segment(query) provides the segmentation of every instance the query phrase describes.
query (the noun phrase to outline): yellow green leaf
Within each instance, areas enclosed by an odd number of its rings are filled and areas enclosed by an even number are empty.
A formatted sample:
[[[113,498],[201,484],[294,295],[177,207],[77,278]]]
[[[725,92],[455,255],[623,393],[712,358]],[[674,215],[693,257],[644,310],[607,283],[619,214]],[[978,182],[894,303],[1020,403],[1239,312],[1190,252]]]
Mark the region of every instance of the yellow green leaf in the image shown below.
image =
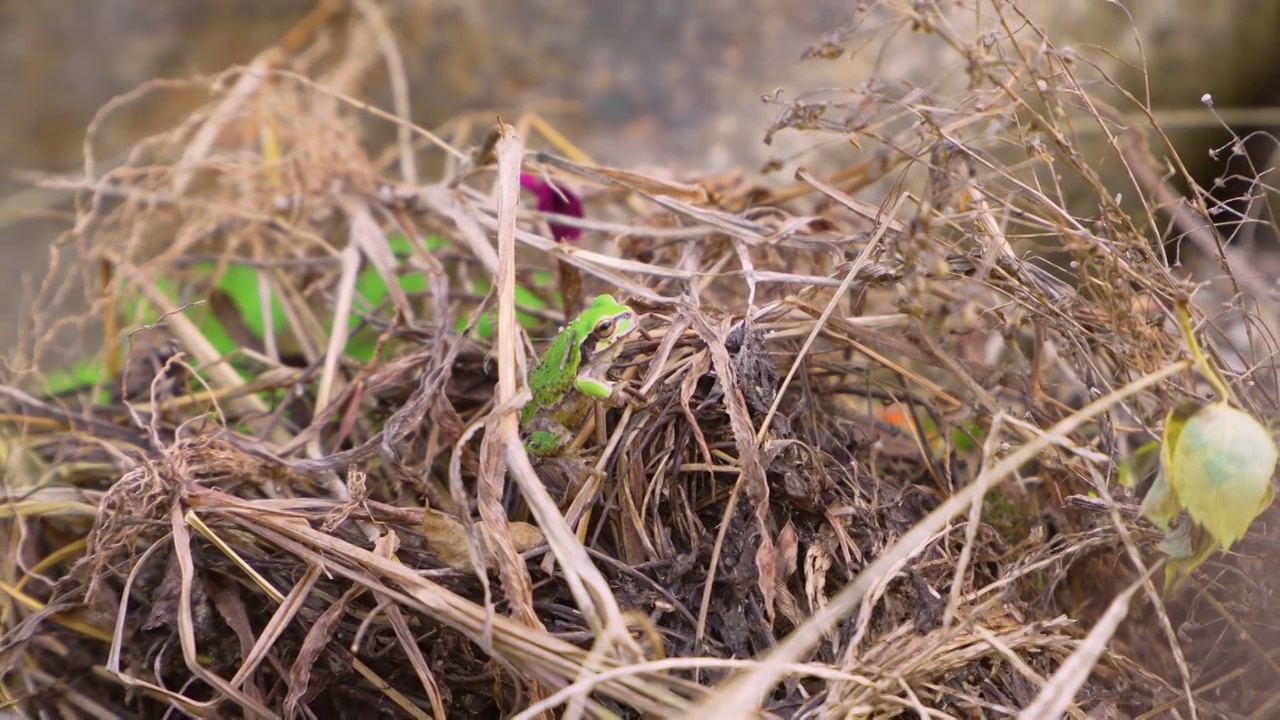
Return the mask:
[[[1178,409],[1170,413],[1162,455],[1170,486],[1192,519],[1206,530],[1227,550],[1245,534],[1249,526],[1265,506],[1278,455],[1276,444],[1268,431],[1251,415],[1222,403],[1215,403],[1200,408],[1182,423]]]
[[[1168,474],[1161,467],[1152,486],[1148,491],[1141,504],[1140,511],[1141,515],[1161,529],[1167,531],[1171,520],[1177,515],[1181,508],[1178,497],[1171,487],[1168,481]]]

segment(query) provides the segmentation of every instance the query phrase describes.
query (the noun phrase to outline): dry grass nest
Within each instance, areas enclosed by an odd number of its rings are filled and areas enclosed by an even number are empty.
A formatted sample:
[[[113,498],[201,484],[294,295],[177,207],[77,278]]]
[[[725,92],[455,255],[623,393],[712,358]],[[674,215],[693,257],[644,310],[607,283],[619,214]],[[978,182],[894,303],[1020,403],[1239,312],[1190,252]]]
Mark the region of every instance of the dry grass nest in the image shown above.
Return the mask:
[[[195,715],[476,717],[554,710],[603,716],[678,715],[704,707],[796,717],[1001,715],[1040,706],[1098,718],[1173,707],[1213,714],[1262,702],[1272,671],[1245,671],[1266,641],[1251,601],[1268,586],[1245,572],[1270,546],[1253,535],[1167,607],[1158,600],[1156,534],[1113,480],[1116,465],[1176,401],[1200,392],[1170,312],[1191,291],[1153,242],[1151,220],[1122,205],[1077,152],[1082,117],[1110,133],[1118,116],[1068,99],[1088,98],[1072,65],[1053,53],[996,55],[1031,40],[1015,33],[973,46],[991,61],[971,64],[971,89],[942,97],[877,82],[822,102],[783,102],[775,132],[854,133],[861,157],[841,170],[768,186],[736,174],[680,177],[594,165],[524,121],[483,143],[467,117],[429,133],[351,99],[379,46],[356,41],[292,56],[280,49],[204,82],[212,100],[107,167],[93,157],[94,135],[120,106],[176,85],[155,82],[109,105],[90,130],[85,176],[41,179],[76,193],[73,227],[55,243],[55,267],[24,318],[23,363],[0,390],[6,469],[3,671],[8,702],[34,715],[151,716],[170,706]],[[629,302],[643,322],[611,373],[631,390],[627,404],[598,407],[576,440],[577,460],[527,461],[513,424],[528,366],[572,308],[599,291]],[[93,355],[110,373],[97,387],[49,393],[37,382],[50,349],[99,336]],[[257,336],[218,284],[230,268],[248,268],[276,326]],[[554,216],[513,202],[520,172],[581,196],[584,217]],[[1114,146],[1151,198],[1167,191],[1138,130],[1117,131]],[[1070,177],[1097,211],[1077,218],[1053,179]],[[93,310],[57,319],[42,311],[80,290]],[[359,272],[370,271],[387,290],[379,303],[360,303]],[[398,138],[374,153],[364,129],[391,120]],[[1258,643],[1215,644],[1226,618]],[[210,327],[226,329],[238,349],[220,353]],[[1091,671],[1064,685],[1064,666],[1083,661]],[[374,348],[364,359],[343,350],[362,337]],[[550,224],[583,232],[558,243]]]

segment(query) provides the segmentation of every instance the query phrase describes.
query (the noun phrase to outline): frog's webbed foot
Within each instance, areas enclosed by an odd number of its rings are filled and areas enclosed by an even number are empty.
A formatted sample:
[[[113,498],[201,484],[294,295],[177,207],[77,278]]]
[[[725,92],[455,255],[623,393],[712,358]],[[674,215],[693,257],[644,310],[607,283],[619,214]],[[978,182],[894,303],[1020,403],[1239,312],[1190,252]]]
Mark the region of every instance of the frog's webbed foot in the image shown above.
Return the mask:
[[[548,419],[538,418],[531,423],[524,441],[525,446],[530,455],[539,458],[554,456],[573,440],[573,435],[564,425]]]
[[[570,478],[574,478],[591,476],[603,480],[606,474],[579,456],[563,456],[552,459],[554,463]],[[570,483],[580,485],[581,480]]]
[[[532,457],[535,464],[545,469],[539,471],[541,477],[560,497],[560,502],[567,501],[568,497],[584,486],[588,479],[593,477],[603,481],[605,474],[574,452],[567,452],[573,440],[573,434],[564,426],[551,420],[539,420],[532,424],[524,442],[527,451]],[[551,475],[544,475],[543,471],[552,471]]]
[[[649,399],[641,390],[624,381],[620,381],[614,385],[608,403],[615,407],[629,406],[633,411],[642,408],[648,404]]]

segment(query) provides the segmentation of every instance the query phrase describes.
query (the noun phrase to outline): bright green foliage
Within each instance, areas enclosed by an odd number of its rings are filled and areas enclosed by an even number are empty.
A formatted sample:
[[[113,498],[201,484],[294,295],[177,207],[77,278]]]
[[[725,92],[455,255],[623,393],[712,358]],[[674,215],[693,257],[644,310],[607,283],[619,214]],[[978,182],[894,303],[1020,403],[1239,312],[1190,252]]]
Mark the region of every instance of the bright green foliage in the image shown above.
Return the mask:
[[[268,281],[264,304],[259,282],[264,270],[231,261],[222,265],[210,262],[193,264],[190,269],[192,278],[216,278],[215,286],[228,300],[235,313],[234,321],[255,338],[264,339],[268,329],[277,334],[288,331],[288,320],[280,297]],[[390,292],[381,274],[373,267],[365,267],[356,277],[355,310],[348,322],[353,332],[343,352],[349,357],[366,363],[373,359],[378,337],[373,329],[358,329],[364,316],[386,308]],[[50,373],[45,384],[49,393],[62,394],[110,381],[102,357],[82,360],[68,369]],[[183,311],[220,355],[229,356],[239,350],[239,344],[209,303],[196,303]],[[152,321],[160,314],[121,282],[119,305],[124,323],[129,326]],[[546,309],[546,304],[538,294],[526,287],[516,287],[517,318],[526,327],[535,327],[540,320],[532,313]],[[395,276],[402,290],[411,295],[424,293],[428,288],[428,278],[424,273],[405,269]],[[402,261],[413,253],[413,246],[406,236],[397,232],[387,236],[388,247]],[[155,286],[176,304],[189,302],[173,278],[155,278]],[[480,318],[474,332],[484,340],[492,337],[496,313],[489,311]],[[432,236],[426,239],[426,251],[435,253],[448,243],[441,237]],[[470,283],[469,291],[477,295],[487,293],[488,281],[479,277]],[[553,279],[551,273],[541,272],[534,275],[534,283],[543,288]],[[458,319],[458,332],[466,330],[466,315]]]
[[[265,335],[267,327],[266,319],[259,293],[258,271],[248,265],[227,264],[217,282],[217,288],[228,296],[235,307],[242,323],[257,338],[262,339]],[[221,354],[228,354],[236,350],[236,344],[216,317],[211,313],[205,313],[197,321],[199,329]],[[276,330],[285,327],[287,320],[279,299],[273,293],[269,293],[271,327]],[[213,264],[202,264],[195,267],[197,273],[211,273],[215,271]]]

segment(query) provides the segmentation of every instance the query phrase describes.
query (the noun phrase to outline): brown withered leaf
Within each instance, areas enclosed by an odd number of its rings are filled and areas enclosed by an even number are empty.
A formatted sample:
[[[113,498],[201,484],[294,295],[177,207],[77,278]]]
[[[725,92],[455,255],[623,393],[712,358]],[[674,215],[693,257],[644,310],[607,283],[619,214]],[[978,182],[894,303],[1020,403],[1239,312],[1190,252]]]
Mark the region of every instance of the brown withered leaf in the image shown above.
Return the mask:
[[[465,529],[460,521],[442,512],[426,507],[423,516],[423,532],[429,546],[443,562],[455,570],[468,571],[473,569],[468,547]],[[534,525],[519,521],[509,523],[510,532],[517,551],[521,553],[537,548],[545,543],[542,531]],[[484,521],[475,524],[481,543],[482,558],[486,570],[496,569],[495,546],[491,531]]]

